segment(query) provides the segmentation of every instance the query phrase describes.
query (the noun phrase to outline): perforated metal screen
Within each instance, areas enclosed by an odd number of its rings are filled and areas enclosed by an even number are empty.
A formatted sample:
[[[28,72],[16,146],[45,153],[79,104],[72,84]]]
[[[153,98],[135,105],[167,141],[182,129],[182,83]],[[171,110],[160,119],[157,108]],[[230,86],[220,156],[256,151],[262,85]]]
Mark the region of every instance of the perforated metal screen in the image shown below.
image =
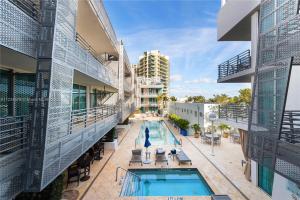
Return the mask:
[[[250,157],[254,160],[295,182],[300,183],[299,165],[292,160],[299,160],[299,147],[280,141],[279,136],[282,124],[282,118],[284,111],[289,78],[292,64],[292,57],[300,54],[300,20],[298,12],[299,0],[265,0],[261,2],[260,11],[260,31],[259,36],[258,65],[256,70],[251,115],[249,126],[250,134]]]

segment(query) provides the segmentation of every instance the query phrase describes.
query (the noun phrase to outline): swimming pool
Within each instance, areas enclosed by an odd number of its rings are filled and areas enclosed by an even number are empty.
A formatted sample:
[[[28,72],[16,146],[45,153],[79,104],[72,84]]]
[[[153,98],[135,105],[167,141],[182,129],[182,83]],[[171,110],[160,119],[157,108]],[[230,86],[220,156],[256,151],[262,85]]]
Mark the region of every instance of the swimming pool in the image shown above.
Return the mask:
[[[150,132],[149,131],[150,136],[149,140],[152,146],[153,145],[166,145],[170,144],[172,145],[176,144],[176,145],[180,144],[173,134],[167,127],[164,121],[146,121],[142,124],[137,140],[137,144],[144,144],[145,138],[145,131],[146,127],[148,127]]]
[[[130,169],[125,178],[123,186],[121,193],[121,196],[209,196],[214,193],[201,175],[197,169],[184,169]],[[133,173],[137,175],[137,176],[131,174]]]

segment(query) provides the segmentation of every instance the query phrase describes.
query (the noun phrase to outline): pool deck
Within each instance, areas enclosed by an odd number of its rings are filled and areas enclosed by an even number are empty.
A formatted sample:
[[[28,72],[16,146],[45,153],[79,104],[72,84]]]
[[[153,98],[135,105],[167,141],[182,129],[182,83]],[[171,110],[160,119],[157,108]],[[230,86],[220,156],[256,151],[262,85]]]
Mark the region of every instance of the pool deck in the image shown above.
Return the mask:
[[[105,157],[106,162],[102,162],[101,166],[92,167],[98,173],[93,175],[94,180],[79,190],[80,194],[79,199],[90,200],[96,199],[94,200],[131,199],[159,200],[162,199],[167,200],[169,197],[144,197],[140,198],[136,197],[119,197],[122,185],[119,181],[121,177],[125,175],[126,171],[120,171],[118,181],[115,181],[116,175],[116,168],[120,166],[125,169],[136,168],[136,169],[143,168],[197,168],[210,186],[215,194],[227,194],[234,200],[244,199],[263,200],[269,200],[270,198],[263,192],[245,179],[242,175],[243,170],[240,165],[240,154],[231,154],[231,151],[238,152],[238,145],[230,143],[235,146],[235,147],[230,150],[222,151],[221,149],[222,145],[227,146],[226,141],[222,141],[221,147],[215,151],[216,156],[212,158],[208,157],[209,151],[209,145],[201,144],[199,138],[187,137],[180,136],[177,130],[167,123],[169,127],[177,138],[182,140],[183,144],[181,149],[192,159],[193,165],[183,164],[179,166],[177,161],[169,158],[169,165],[161,164],[154,165],[154,155],[155,149],[159,146],[152,146],[148,149],[151,151],[151,164],[145,164],[142,166],[139,164],[132,164],[130,167],[128,164],[131,157],[131,150],[135,148],[135,138],[138,136],[140,127],[143,121],[135,120],[132,124],[131,128],[122,137],[122,141],[116,151],[108,153]],[[210,197],[188,197],[183,197],[184,200],[188,199],[209,200]],[[172,145],[164,145],[162,146],[168,153],[174,146]],[[157,119],[159,118],[147,118],[147,120]],[[143,148],[140,146],[136,148]],[[229,178],[232,182],[228,181]]]

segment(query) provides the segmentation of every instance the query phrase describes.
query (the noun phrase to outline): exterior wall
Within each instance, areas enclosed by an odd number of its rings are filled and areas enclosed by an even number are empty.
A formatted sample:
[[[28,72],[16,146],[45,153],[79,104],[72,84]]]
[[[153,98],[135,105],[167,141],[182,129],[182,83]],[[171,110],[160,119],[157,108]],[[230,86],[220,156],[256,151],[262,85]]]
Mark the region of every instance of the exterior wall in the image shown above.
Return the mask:
[[[184,119],[188,120],[190,123],[190,125],[197,124],[199,124],[201,128],[206,128],[211,125],[211,123],[208,119],[208,114],[212,111],[213,111],[215,106],[217,106],[216,104],[212,104],[194,103],[185,103],[171,102],[169,103],[168,112],[170,114],[175,114],[179,116]],[[189,128],[189,134],[193,134],[193,130]]]
[[[258,166],[256,161],[252,160],[251,161],[251,181],[253,184],[257,186],[258,184],[258,179],[257,181],[258,175]]]
[[[159,77],[148,78],[144,77],[137,77],[137,91],[138,89],[137,96],[137,106],[140,107],[142,112],[154,112],[158,113],[158,112],[161,106],[159,101],[158,103],[158,96],[162,94],[163,86],[161,82]],[[152,100],[156,101],[156,103],[151,103]]]
[[[275,173],[274,178],[273,189],[272,200],[299,200],[300,198],[300,186],[298,186],[294,183],[290,181],[282,176]]]

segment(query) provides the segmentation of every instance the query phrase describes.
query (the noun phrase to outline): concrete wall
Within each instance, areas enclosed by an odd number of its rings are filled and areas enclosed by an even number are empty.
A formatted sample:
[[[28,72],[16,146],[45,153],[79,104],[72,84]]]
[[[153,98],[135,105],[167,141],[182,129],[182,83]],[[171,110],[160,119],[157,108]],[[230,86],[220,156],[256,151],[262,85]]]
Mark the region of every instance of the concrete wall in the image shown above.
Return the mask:
[[[300,110],[299,94],[300,82],[299,76],[300,72],[300,66],[293,66],[292,68],[290,80],[288,91],[287,99],[286,104],[286,110]]]
[[[292,182],[283,177],[282,176],[275,173],[274,177],[273,192],[272,196],[272,200],[300,200],[300,186],[298,186]]]
[[[189,125],[198,124],[203,128],[207,128],[210,124],[212,122],[209,122],[208,117],[208,113],[212,111],[214,106],[218,106],[216,104],[212,104],[194,103],[186,103],[171,102],[168,106],[168,110],[169,114],[175,114],[179,116],[184,119],[188,120],[191,124]],[[193,130],[191,129],[190,128],[189,133],[189,134],[193,134]]]

